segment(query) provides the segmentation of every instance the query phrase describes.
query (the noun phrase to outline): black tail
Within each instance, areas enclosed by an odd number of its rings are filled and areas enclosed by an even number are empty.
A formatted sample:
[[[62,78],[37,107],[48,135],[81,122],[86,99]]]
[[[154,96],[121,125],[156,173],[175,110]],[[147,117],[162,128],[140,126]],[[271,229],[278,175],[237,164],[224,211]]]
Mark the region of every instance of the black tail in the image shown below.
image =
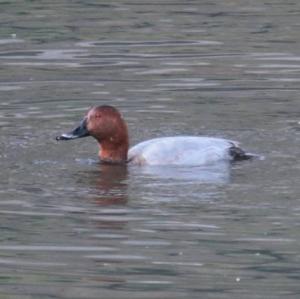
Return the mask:
[[[237,161],[248,160],[253,159],[256,155],[250,153],[246,153],[245,151],[238,147],[234,145],[233,146],[229,148],[229,153],[232,158],[233,161]]]

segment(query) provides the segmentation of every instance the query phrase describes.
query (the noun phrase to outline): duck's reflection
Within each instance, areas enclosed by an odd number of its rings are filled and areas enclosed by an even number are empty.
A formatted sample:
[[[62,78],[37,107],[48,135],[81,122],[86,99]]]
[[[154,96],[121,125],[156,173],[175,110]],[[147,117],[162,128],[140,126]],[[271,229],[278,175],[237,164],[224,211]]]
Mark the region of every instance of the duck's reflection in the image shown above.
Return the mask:
[[[175,183],[179,181],[184,182],[204,184],[228,184],[230,181],[230,177],[231,173],[230,164],[226,161],[223,163],[217,163],[205,166],[193,166],[186,167],[180,166],[150,166],[138,167],[132,168],[133,175],[142,175],[156,179],[172,181]]]
[[[128,201],[129,173],[130,171],[130,177],[138,177],[144,182],[148,182],[149,178],[159,180],[163,184],[167,179],[168,186],[171,179],[175,185],[177,181],[184,182],[204,184],[228,184],[231,180],[230,163],[217,163],[219,164],[199,167],[157,167],[153,166],[145,167],[131,167],[126,165],[112,164],[97,164],[95,169],[80,175],[81,177],[80,181],[91,191],[88,197],[92,199],[95,204],[104,206],[117,205],[125,205]]]
[[[127,187],[128,187],[127,182],[128,170],[126,165],[115,165],[101,164],[97,165],[97,170],[88,173],[85,181],[92,190],[92,198],[93,202],[99,205],[107,206],[112,205],[119,205],[126,204],[128,200]]]

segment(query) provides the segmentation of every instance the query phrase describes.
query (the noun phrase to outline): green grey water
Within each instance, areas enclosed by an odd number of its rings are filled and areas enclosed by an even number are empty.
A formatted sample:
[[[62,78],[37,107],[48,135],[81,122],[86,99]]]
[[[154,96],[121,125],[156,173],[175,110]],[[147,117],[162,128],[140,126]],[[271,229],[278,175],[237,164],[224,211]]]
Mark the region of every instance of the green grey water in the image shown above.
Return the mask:
[[[299,109],[300,55],[299,25],[300,5],[297,1],[272,0],[268,1],[131,1],[0,1],[0,166],[0,298],[10,299],[59,298],[237,298],[299,298],[300,199],[299,170],[300,115]],[[91,105],[108,104],[118,106],[128,123],[131,145],[152,137],[189,134],[218,136],[238,140],[248,151],[260,154],[264,159],[236,164],[220,173],[216,169],[204,179],[197,168],[151,168],[108,166],[97,164],[97,144],[89,138],[67,143],[56,143],[55,136],[74,127]]]

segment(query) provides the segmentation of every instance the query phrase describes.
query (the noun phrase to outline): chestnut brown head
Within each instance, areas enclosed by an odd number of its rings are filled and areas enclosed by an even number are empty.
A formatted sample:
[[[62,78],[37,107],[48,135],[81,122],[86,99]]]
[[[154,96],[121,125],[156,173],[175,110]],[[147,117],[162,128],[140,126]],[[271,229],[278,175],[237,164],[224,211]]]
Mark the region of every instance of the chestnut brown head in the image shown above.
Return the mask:
[[[92,107],[81,122],[79,126],[70,132],[57,137],[56,140],[70,140],[90,136],[94,137],[99,142],[101,149],[99,153],[101,160],[113,161],[127,160],[128,142],[128,133],[127,126],[121,115],[117,109],[111,106],[105,105],[102,106]]]

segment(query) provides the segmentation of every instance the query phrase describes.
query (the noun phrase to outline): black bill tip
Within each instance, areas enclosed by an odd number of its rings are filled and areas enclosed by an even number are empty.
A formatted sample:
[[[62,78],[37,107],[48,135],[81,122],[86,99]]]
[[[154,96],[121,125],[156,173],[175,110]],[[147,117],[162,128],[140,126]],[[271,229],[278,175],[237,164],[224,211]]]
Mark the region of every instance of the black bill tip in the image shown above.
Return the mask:
[[[65,137],[67,136],[62,135],[61,136],[57,136],[55,137],[56,141],[69,140],[70,138]]]

